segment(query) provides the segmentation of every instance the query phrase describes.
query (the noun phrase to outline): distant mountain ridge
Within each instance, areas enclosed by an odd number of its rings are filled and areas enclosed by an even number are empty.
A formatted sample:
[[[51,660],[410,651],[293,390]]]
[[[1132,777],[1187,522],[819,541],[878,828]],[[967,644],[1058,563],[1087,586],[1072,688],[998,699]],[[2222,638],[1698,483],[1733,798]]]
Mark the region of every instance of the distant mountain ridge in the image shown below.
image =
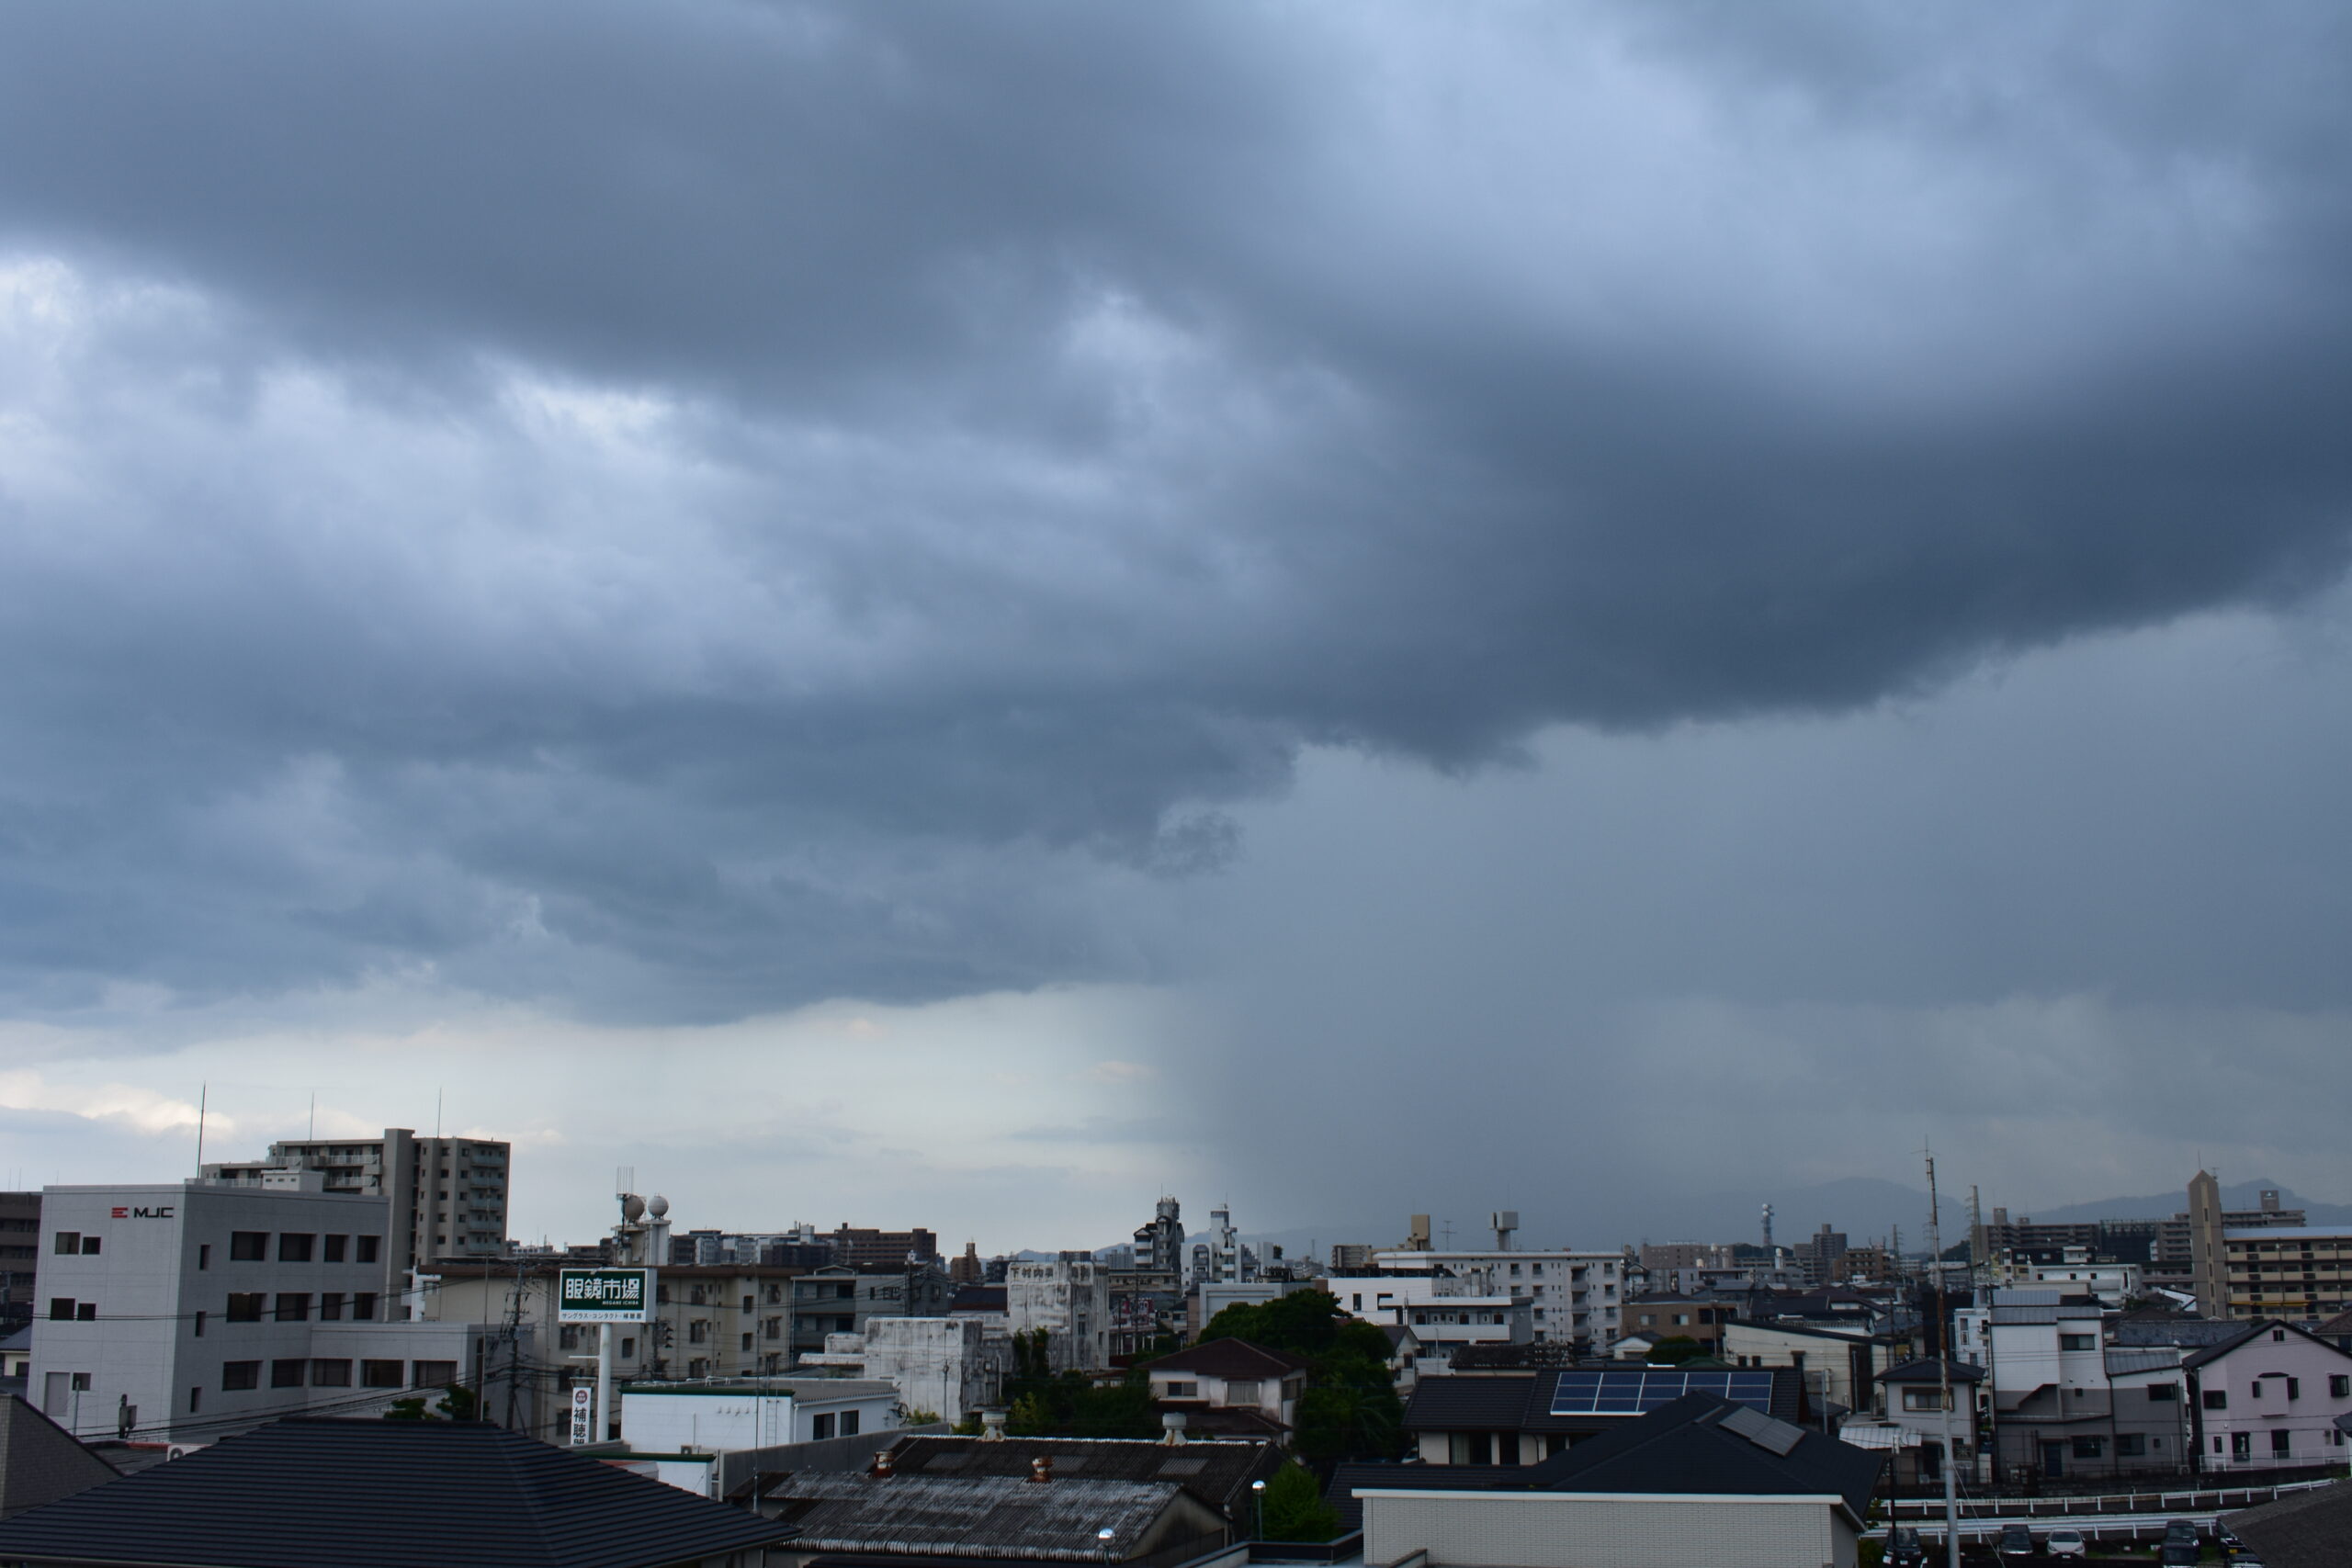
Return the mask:
[[[2178,1191],[2138,1197],[2120,1197],[2043,1209],[2011,1210],[2012,1220],[2030,1219],[2041,1223],[2077,1223],[2105,1219],[2167,1219],[2187,1210],[2186,1182]],[[2318,1224],[2352,1224],[2352,1204],[2331,1203],[2306,1199],[2271,1179],[2262,1178],[2221,1185],[2221,1191],[2225,1210],[2253,1210],[2258,1207],[2260,1190],[2279,1189],[2281,1207],[2305,1210],[2309,1222]]]

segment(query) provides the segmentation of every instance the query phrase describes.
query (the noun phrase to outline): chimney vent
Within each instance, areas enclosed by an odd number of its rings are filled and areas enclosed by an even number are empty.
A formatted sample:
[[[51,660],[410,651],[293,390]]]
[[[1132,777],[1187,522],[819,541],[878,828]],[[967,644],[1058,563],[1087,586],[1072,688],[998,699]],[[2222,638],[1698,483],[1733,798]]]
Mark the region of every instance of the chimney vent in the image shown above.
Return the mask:
[[[1000,1441],[1004,1440],[1007,1413],[1001,1409],[984,1409],[980,1414],[982,1427],[981,1441]]]
[[[888,1479],[895,1474],[891,1453],[886,1449],[875,1450],[869,1473],[873,1479]]]
[[[1039,1455],[1032,1459],[1032,1473],[1028,1479],[1031,1483],[1049,1483],[1052,1479],[1050,1456]]]
[[[1162,1443],[1169,1446],[1182,1446],[1187,1440],[1185,1436],[1186,1417],[1182,1410],[1172,1410],[1162,1413],[1161,1421],[1163,1429]]]

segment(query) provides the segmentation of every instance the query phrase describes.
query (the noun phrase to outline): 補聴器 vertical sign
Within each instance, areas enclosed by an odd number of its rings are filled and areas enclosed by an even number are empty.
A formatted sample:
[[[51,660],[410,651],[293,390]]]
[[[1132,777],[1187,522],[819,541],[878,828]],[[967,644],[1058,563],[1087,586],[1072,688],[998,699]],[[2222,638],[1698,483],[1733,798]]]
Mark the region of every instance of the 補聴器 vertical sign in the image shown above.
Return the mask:
[[[575,1446],[588,1444],[594,1440],[594,1389],[586,1384],[574,1386],[571,1394],[571,1442]]]
[[[650,1321],[654,1294],[651,1270],[640,1269],[563,1269],[559,1275],[558,1322],[562,1323],[637,1323]]]

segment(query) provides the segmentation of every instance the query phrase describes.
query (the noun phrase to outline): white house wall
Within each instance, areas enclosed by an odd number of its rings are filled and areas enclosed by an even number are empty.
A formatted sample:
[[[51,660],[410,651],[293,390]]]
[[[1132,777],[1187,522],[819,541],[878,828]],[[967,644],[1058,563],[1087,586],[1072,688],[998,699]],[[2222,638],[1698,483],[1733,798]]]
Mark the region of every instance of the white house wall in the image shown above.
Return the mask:
[[[1665,1495],[1651,1497],[1544,1493],[1423,1493],[1360,1491],[1365,1529],[1364,1561],[1377,1568],[1425,1550],[1433,1568],[1855,1568],[1856,1539],[1836,1514],[1834,1499]]]

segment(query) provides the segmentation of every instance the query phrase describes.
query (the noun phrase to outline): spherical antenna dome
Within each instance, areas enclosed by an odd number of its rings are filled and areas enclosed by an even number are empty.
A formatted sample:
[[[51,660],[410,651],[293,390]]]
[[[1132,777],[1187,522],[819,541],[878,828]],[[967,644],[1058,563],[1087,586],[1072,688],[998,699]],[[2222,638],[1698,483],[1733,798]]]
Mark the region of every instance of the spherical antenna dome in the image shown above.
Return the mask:
[[[625,1195],[622,1207],[626,1222],[634,1223],[641,1218],[646,1209],[645,1201],[638,1195],[632,1193]]]
[[[670,1204],[665,1196],[655,1194],[647,1205],[647,1212],[657,1220],[666,1216],[670,1209]]]

